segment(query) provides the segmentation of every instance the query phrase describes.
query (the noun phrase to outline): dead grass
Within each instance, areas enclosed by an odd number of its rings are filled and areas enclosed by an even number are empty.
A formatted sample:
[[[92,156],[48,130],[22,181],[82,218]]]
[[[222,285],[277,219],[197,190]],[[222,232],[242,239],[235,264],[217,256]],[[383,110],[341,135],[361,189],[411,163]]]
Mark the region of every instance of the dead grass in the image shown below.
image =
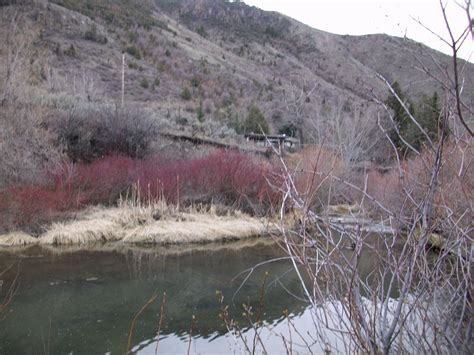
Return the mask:
[[[137,227],[127,233],[123,240],[126,243],[153,244],[204,243],[242,239],[264,234],[266,232],[264,224],[257,219],[246,217],[221,217],[198,214],[193,215],[183,215],[185,219],[159,221],[149,224]]]
[[[122,238],[123,232],[119,225],[113,221],[102,219],[88,219],[84,220],[65,223],[56,223],[44,234],[39,239],[40,244],[51,244],[55,245],[66,244],[85,244],[97,242],[103,242],[119,240]]]
[[[56,223],[45,233],[39,237],[39,243],[45,245],[79,245],[120,241],[124,243],[149,244],[165,244],[204,243],[243,239],[264,234],[269,231],[261,220],[238,213],[226,216],[217,216],[212,210],[205,212],[199,212],[192,210],[185,213],[179,213],[173,208],[160,203],[145,205],[123,202],[119,207],[111,208],[95,207],[77,215],[75,220],[63,223]]]
[[[9,247],[18,246],[24,246],[38,243],[38,239],[31,236],[25,233],[21,232],[13,232],[4,235],[0,235],[0,246],[5,246]]]
[[[331,215],[347,215],[358,214],[362,211],[360,211],[360,207],[358,205],[340,204],[338,205],[329,205],[327,209],[328,214]]]

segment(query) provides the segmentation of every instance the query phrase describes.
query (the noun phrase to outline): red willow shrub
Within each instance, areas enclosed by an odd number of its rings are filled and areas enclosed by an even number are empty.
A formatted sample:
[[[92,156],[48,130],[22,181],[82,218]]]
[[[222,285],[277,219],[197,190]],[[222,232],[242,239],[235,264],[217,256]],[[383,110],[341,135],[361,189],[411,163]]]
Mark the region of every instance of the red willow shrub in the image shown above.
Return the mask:
[[[187,161],[177,161],[171,162],[163,161],[158,158],[143,162],[144,167],[140,169],[137,179],[140,183],[142,196],[149,196],[154,199],[164,197],[168,202],[176,203],[178,198],[182,201],[195,201],[208,202],[212,201],[231,205],[237,208],[252,209],[257,212],[258,207],[267,209],[277,202],[278,195],[270,186],[267,179],[271,179],[275,168],[267,161],[262,158],[257,158],[237,152],[225,151],[216,151],[206,156]]]
[[[136,160],[120,155],[112,155],[96,160],[89,164],[74,164],[66,162],[50,169],[47,173],[48,184],[39,185],[11,187],[0,190],[0,228],[8,229],[23,227],[35,230],[41,224],[55,219],[61,212],[74,211],[89,205],[103,204],[108,205],[113,204],[134,185],[138,186],[141,198],[156,200],[162,198],[171,203],[184,202],[219,202],[256,213],[261,213],[276,204],[278,200],[278,194],[268,183],[268,179],[275,175],[275,167],[265,159],[229,151],[216,151],[206,156],[190,160],[174,161],[162,159],[158,156],[148,160]]]
[[[0,229],[5,228],[12,228],[28,226],[30,230],[38,230],[40,224],[52,220],[57,216],[58,212],[70,210],[73,202],[69,193],[64,190],[55,190],[50,186],[25,186],[21,187],[12,187],[4,189],[0,191]]]

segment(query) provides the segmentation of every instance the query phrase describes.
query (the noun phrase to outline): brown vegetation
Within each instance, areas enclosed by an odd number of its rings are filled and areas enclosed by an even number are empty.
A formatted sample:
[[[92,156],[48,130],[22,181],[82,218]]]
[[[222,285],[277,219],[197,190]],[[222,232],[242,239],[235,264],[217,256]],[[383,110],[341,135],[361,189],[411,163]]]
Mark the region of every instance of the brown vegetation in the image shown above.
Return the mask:
[[[263,221],[238,213],[221,217],[210,211],[198,212],[192,209],[185,213],[175,211],[175,208],[169,207],[163,203],[143,205],[126,202],[115,208],[103,208],[97,207],[87,211],[79,213],[74,219],[63,223],[56,223],[49,227],[38,238],[19,232],[0,235],[0,246],[24,246],[32,244],[51,245],[86,245],[120,241],[129,244],[158,244],[163,245],[174,244],[222,242],[260,236],[271,232]]]

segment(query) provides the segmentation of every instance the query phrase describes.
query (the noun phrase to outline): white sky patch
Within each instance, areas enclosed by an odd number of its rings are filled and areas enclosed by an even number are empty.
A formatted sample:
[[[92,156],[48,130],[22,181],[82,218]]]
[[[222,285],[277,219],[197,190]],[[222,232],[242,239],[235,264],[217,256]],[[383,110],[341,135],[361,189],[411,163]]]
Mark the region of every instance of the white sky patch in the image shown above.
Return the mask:
[[[444,21],[439,0],[365,0],[361,1],[351,0],[243,0],[246,4],[256,6],[264,10],[277,11],[318,29],[333,33],[355,35],[378,33],[384,33],[400,37],[405,36],[448,54],[451,54],[449,46],[420,25],[415,21],[420,20],[424,25],[445,39],[450,39]],[[455,35],[459,37],[468,24],[467,13],[455,3],[464,3],[464,0],[443,0],[443,3],[448,3],[447,10],[448,19]],[[474,63],[474,40],[470,35],[465,42],[460,52],[461,57]],[[474,17],[474,0],[471,12]]]

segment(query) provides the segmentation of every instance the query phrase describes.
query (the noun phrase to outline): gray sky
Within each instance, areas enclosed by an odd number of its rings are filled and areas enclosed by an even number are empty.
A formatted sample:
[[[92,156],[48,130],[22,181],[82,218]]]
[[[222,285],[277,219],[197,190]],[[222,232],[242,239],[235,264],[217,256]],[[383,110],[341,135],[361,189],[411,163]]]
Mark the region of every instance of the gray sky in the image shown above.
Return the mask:
[[[401,37],[406,36],[441,51],[449,54],[449,47],[435,36],[418,24],[414,19],[418,19],[426,26],[444,38],[449,38],[440,7],[439,0],[364,0],[360,1],[354,0],[243,0],[246,4],[256,6],[262,9],[280,12],[318,29],[334,33],[356,35],[374,33],[385,33]],[[447,11],[448,17],[455,33],[460,35],[468,22],[466,14],[454,1],[462,2],[465,0],[442,0],[448,2]],[[473,40],[470,36],[462,48],[461,57],[474,62],[474,45]],[[474,9],[471,12],[474,17]]]

